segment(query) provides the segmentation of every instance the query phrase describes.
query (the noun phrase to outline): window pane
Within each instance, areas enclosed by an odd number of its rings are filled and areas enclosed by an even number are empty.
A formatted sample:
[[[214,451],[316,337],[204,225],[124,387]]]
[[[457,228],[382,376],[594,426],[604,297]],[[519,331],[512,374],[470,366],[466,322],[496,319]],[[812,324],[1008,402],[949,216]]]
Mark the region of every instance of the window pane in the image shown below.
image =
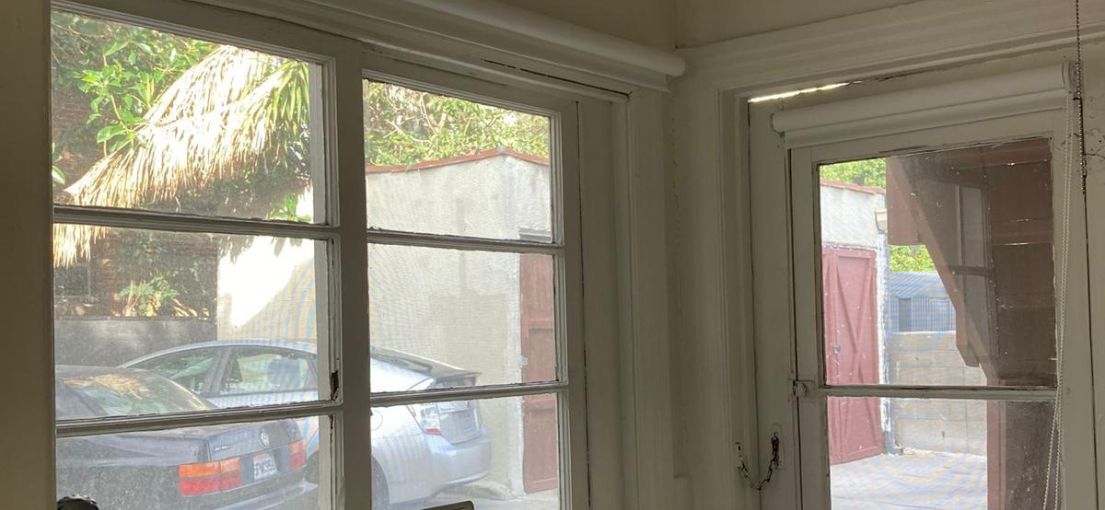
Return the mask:
[[[62,271],[71,264],[83,264],[88,270],[90,291],[84,296],[55,295],[55,355],[60,392],[72,393],[72,409],[59,409],[59,414],[95,417],[197,411],[212,408],[270,405],[319,399],[316,345],[327,342],[325,286],[326,242],[258,236],[180,233],[56,224],[55,269]],[[83,248],[65,252],[64,243]],[[322,396],[327,399],[330,390],[324,386]]]
[[[320,176],[323,169],[318,110],[319,66],[236,47],[55,10],[52,16],[52,101],[54,202],[63,204],[292,221],[324,221],[321,196],[315,196],[313,189],[322,189]]]
[[[829,440],[832,504],[833,510],[901,509],[922,508],[936,510],[1044,508],[1043,495],[1047,484],[1048,448],[1053,406],[1047,402],[854,398],[828,398]],[[1055,494],[1053,474],[1051,494]]]
[[[372,418],[372,450],[376,471],[373,481],[374,510],[396,508],[413,501],[426,501],[422,506],[442,505],[462,501],[473,501],[478,509],[543,510],[559,510],[559,490],[558,417],[556,395],[529,396],[376,408]]]
[[[58,439],[56,450],[58,498],[78,494],[91,497],[105,510],[145,510],[157,508],[215,508],[268,509],[284,503],[290,508],[309,509],[322,508],[329,481],[319,483],[319,418],[226,425],[205,426],[159,431],[89,436]],[[321,418],[329,429],[328,418]]]
[[[505,239],[551,240],[552,224],[551,217],[550,120],[546,117],[485,105],[462,99],[421,92],[398,86],[366,81],[363,86],[366,161],[367,217],[370,228]]]
[[[553,257],[546,255],[488,252],[382,245],[370,245],[369,250],[370,330],[373,353],[372,390],[376,392],[413,390],[556,380],[556,339]]]
[[[1047,386],[1055,384],[1055,333],[1052,196],[1049,140],[1032,140],[820,166],[820,195],[826,376],[829,384]]]

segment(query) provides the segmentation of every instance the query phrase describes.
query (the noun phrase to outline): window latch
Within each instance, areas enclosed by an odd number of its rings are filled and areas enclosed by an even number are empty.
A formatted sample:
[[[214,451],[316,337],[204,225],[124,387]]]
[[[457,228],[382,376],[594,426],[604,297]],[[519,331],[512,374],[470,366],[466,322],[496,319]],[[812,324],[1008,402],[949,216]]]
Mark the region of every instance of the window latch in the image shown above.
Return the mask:
[[[810,381],[800,380],[794,380],[792,383],[792,392],[793,396],[800,399],[806,397],[810,394],[814,384]]]

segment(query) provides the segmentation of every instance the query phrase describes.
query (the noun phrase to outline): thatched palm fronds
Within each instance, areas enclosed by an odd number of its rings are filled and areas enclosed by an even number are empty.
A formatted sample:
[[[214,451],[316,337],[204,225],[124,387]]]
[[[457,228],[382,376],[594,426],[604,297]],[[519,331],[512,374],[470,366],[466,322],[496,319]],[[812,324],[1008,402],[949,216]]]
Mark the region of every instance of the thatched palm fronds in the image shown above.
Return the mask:
[[[191,191],[202,189],[218,182],[242,177],[280,156],[280,130],[289,131],[289,126],[306,122],[306,104],[298,98],[307,91],[288,91],[289,86],[300,87],[296,80],[306,80],[303,64],[231,46],[224,46],[215,50],[170,85],[148,110],[132,144],[101,159],[85,174],[66,189],[62,200],[74,205],[120,208],[136,208],[172,201]],[[106,234],[103,228],[59,225],[54,229],[54,256],[56,265],[67,266],[87,256],[90,243]]]

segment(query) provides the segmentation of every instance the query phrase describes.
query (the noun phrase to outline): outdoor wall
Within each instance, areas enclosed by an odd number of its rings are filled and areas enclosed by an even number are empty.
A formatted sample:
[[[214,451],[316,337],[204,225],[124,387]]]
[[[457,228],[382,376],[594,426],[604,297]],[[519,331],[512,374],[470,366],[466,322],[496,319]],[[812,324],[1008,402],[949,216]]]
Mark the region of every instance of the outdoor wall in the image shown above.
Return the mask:
[[[986,455],[987,419],[984,407],[972,401],[918,401],[893,399],[887,401],[888,424],[892,434],[892,444],[887,446],[899,449],[925,450]],[[888,364],[889,384],[908,385],[932,384],[941,385],[985,385],[985,377],[981,368],[966,366],[957,348],[955,331],[899,332],[890,335],[886,345],[886,357]]]

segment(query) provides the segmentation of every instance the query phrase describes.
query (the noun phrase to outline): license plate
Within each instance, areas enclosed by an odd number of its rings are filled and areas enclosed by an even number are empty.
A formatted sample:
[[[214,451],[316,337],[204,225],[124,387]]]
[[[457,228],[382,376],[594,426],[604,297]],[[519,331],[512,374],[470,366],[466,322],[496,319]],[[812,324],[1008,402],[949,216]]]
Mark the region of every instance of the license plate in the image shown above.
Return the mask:
[[[259,480],[273,476],[277,474],[277,465],[272,454],[265,453],[254,456],[253,461],[253,475],[254,480]]]

